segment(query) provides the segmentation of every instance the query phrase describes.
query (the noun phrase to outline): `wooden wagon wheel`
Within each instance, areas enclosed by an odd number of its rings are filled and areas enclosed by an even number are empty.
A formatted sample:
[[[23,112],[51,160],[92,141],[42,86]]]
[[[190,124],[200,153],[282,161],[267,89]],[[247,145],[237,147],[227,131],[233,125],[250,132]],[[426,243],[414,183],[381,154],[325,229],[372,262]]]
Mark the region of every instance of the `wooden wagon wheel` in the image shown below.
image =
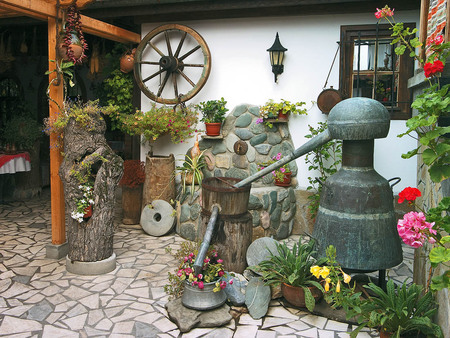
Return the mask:
[[[157,27],[146,35],[137,48],[135,56],[134,73],[136,81],[144,94],[154,101],[165,104],[175,104],[189,100],[199,92],[206,82],[210,72],[211,64],[211,55],[205,40],[193,29],[183,25],[175,24],[168,24]],[[175,51],[172,47],[176,45]]]

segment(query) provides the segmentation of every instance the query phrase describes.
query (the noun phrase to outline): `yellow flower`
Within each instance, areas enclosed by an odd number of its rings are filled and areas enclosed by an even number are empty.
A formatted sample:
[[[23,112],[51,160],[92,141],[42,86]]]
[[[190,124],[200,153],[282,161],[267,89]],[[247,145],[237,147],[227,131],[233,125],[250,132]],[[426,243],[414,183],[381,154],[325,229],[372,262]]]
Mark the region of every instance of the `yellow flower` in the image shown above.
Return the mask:
[[[330,278],[326,278],[325,281],[326,283],[324,288],[326,292],[328,292],[330,287],[330,284],[328,284],[332,281],[331,280]]]
[[[325,266],[321,269],[320,274],[320,275],[322,278],[326,278],[329,274],[329,269]]]
[[[343,272],[343,274],[344,282],[348,284],[351,280],[351,276]]]
[[[340,291],[340,282],[339,280],[336,286],[336,292],[339,293]]]
[[[312,274],[317,278],[319,278],[320,270],[321,272],[321,267],[317,266],[312,266],[310,269],[311,274]]]

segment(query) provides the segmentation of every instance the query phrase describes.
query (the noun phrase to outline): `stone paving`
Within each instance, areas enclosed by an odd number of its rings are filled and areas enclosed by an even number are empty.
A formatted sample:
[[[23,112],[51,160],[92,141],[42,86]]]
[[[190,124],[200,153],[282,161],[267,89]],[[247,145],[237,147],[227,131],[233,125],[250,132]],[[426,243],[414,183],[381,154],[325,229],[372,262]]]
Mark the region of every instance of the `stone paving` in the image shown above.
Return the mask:
[[[281,300],[273,300],[266,316],[256,321],[246,313],[225,327],[206,329],[197,328],[182,334],[174,323],[169,320],[164,305],[169,300],[162,287],[167,283],[167,273],[174,271],[176,262],[165,249],[169,247],[176,250],[184,239],[175,234],[159,237],[152,237],[143,232],[140,226],[126,226],[120,223],[120,210],[117,214],[117,226],[114,242],[114,251],[117,256],[117,267],[113,272],[98,276],[80,276],[66,272],[65,257],[59,260],[47,259],[45,247],[51,240],[49,191],[45,191],[41,197],[27,201],[0,204],[0,336],[17,337],[194,337],[243,337],[247,338],[292,337],[349,337],[351,325],[311,314],[302,310],[286,307]],[[387,274],[400,282],[412,276],[413,251],[405,247],[404,262]],[[366,330],[357,337],[377,337],[377,332]],[[297,241],[299,236],[291,236],[288,241]]]

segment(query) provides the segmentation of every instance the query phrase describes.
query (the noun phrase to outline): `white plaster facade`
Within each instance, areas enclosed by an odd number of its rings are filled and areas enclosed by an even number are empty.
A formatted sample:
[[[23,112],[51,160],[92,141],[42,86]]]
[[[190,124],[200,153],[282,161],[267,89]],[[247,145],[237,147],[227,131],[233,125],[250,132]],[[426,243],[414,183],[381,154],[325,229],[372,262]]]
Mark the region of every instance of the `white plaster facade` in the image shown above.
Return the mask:
[[[329,14],[310,16],[228,19],[199,21],[177,22],[193,28],[206,40],[212,55],[212,69],[207,83],[197,96],[188,102],[194,104],[204,101],[224,97],[230,110],[242,103],[261,105],[269,99],[278,100],[282,98],[292,101],[305,101],[310,108],[307,116],[296,116],[290,119],[289,126],[295,147],[299,147],[308,140],[303,136],[308,134],[308,124],[316,125],[318,121],[323,121],[327,118],[311,101],[316,101],[323,88],[340,39],[340,25],[376,24],[377,20],[371,12],[362,14],[337,15]],[[408,160],[400,158],[402,154],[415,147],[416,141],[408,137],[399,138],[396,136],[405,130],[405,121],[392,121],[388,137],[375,141],[375,169],[387,179],[398,176],[403,180],[394,187],[394,194],[406,187],[416,185],[417,162],[416,157]],[[278,83],[274,83],[274,76],[271,69],[267,50],[272,44],[278,31],[283,46],[287,48],[284,65],[284,73],[279,76]],[[186,143],[174,145],[167,136],[156,142],[153,149],[155,154],[163,155],[172,153],[176,156],[184,153],[193,143],[193,139]],[[419,28],[419,11],[395,11],[395,21],[414,22]],[[307,178],[310,174],[303,158],[297,159],[299,188],[304,189],[308,184]],[[329,78],[327,86],[339,87],[339,58],[337,58]],[[168,23],[164,22],[159,24],[142,24],[142,38],[157,25]],[[142,107],[144,111],[150,108],[151,101],[142,93]],[[148,148],[141,148],[141,159],[145,159]]]

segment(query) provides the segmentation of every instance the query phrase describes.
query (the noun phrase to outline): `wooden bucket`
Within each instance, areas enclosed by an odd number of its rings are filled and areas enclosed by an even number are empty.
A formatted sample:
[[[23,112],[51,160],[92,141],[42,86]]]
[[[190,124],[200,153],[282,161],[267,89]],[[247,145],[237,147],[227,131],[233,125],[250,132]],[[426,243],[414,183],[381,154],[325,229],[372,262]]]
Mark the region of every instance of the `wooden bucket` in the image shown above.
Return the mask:
[[[219,216],[229,216],[245,214],[248,210],[248,205],[250,193],[251,185],[247,185],[239,188],[235,188],[232,186],[241,180],[241,179],[225,177],[212,177],[202,180],[202,207],[204,212],[210,213],[213,205],[216,204],[220,206]]]

